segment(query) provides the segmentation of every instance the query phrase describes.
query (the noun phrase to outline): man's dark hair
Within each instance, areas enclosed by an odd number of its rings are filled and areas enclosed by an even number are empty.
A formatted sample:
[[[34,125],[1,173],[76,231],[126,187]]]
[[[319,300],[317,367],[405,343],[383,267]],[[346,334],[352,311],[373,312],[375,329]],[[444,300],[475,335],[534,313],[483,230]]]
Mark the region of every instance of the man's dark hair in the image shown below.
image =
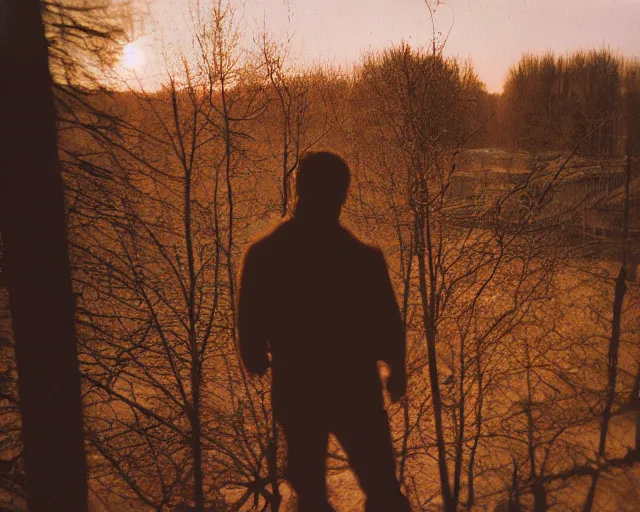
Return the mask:
[[[345,161],[337,154],[328,151],[306,152],[300,159],[297,175],[296,187],[299,204],[322,208],[327,207],[342,206],[346,199],[351,177],[350,169]]]

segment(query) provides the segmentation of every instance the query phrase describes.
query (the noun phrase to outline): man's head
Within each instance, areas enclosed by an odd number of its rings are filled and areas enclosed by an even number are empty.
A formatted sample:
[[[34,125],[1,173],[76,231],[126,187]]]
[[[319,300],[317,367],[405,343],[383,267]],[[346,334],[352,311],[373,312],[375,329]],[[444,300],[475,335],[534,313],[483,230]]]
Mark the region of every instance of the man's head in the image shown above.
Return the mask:
[[[341,157],[334,153],[325,151],[307,152],[300,158],[297,176],[296,187],[298,199],[297,213],[318,218],[337,219],[340,214],[340,210],[346,199],[351,176],[350,170],[347,164]]]

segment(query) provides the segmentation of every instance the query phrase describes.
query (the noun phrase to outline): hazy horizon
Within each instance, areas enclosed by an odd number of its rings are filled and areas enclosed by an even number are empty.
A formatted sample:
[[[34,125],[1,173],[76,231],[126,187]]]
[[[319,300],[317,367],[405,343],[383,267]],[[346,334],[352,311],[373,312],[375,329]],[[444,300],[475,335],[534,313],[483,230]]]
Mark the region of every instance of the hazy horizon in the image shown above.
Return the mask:
[[[447,37],[444,54],[470,60],[489,92],[501,92],[506,74],[524,53],[543,53],[549,51],[562,54],[582,49],[607,48],[613,52],[628,57],[640,57],[640,39],[637,35],[637,28],[640,24],[640,0],[612,0],[606,3],[593,0],[568,0],[560,4],[551,0],[529,1],[488,0],[479,6],[460,0],[445,0],[436,7],[435,28],[440,39]],[[278,41],[290,40],[290,60],[301,66],[320,62],[348,68],[358,63],[365,52],[378,51],[403,41],[417,47],[431,45],[432,33],[429,11],[423,0],[370,1],[354,0],[315,2],[308,0],[249,0],[233,3],[236,19],[243,34],[240,42],[245,47],[252,46],[255,33],[264,27]],[[205,10],[211,1],[175,0],[144,0],[135,5],[137,21],[131,24],[128,35],[134,42],[128,50],[127,66],[141,76],[144,85],[153,88],[163,80],[162,59],[163,44],[170,48],[189,45],[191,38],[189,8],[198,4]]]

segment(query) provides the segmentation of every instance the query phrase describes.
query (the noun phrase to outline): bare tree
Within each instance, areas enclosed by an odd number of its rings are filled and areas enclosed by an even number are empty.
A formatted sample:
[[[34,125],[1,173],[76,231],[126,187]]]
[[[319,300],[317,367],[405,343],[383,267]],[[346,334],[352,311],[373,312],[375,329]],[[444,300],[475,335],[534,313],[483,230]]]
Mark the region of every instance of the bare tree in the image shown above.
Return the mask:
[[[281,169],[281,215],[286,217],[291,201],[291,178],[297,167],[299,156],[321,142],[336,123],[331,101],[332,99],[322,82],[331,79],[321,70],[295,70],[288,64],[291,39],[280,45],[271,39],[265,29],[257,42],[261,61],[267,81],[272,104],[268,112],[274,112],[273,119],[277,120],[276,138],[271,135],[274,125],[269,116],[264,116],[267,121],[266,136],[270,147],[272,138],[277,140],[276,160]]]
[[[630,189],[637,161],[637,152],[639,132],[638,112],[640,108],[639,91],[632,89],[627,92],[626,103],[627,132],[626,145],[626,166],[624,186],[624,194],[622,200],[622,226],[619,270],[615,280],[615,284],[612,308],[611,332],[607,357],[607,376],[606,399],[601,419],[597,454],[599,459],[604,459],[606,455],[606,442],[615,398],[618,373],[618,361],[621,337],[623,304],[627,290],[627,285],[630,255]],[[600,474],[598,470],[593,474],[583,509],[586,512],[592,511],[598,478]]]

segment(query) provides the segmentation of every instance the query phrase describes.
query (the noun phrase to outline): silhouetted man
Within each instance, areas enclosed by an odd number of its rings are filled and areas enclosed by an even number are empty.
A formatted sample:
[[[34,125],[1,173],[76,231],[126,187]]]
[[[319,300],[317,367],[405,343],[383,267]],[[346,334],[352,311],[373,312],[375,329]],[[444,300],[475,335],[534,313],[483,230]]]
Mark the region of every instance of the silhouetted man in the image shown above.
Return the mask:
[[[287,447],[287,477],[298,496],[300,512],[333,511],[327,500],[325,461],[329,434],[333,433],[343,447],[367,499],[366,511],[402,512],[410,509],[397,481],[388,419],[384,406],[377,361],[384,361],[391,371],[386,387],[394,401],[400,400],[406,390],[404,330],[384,258],[380,250],[363,244],[337,221],[346,198],[350,179],[349,167],[339,156],[328,152],[309,153],[300,160],[297,181],[298,204],[294,216],[250,248],[245,258],[239,301],[239,341],[242,360],[249,373],[264,374],[271,365],[273,380],[272,398],[274,415],[283,428]]]

